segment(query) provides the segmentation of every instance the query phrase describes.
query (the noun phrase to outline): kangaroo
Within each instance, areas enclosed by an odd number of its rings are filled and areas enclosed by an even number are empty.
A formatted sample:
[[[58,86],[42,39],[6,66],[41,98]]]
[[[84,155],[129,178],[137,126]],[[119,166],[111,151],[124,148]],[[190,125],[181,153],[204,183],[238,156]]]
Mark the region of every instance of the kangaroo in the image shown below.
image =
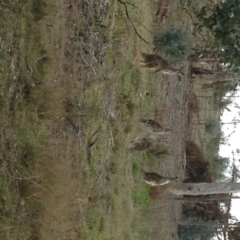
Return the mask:
[[[153,142],[151,138],[147,137],[142,137],[140,138],[136,138],[132,141],[129,143],[128,150],[143,151],[149,148],[153,145]]]
[[[143,151],[148,149],[153,148],[160,145],[165,145],[164,140],[162,137],[163,134],[148,134],[146,135],[141,137],[137,137],[132,140],[128,145],[127,149],[130,151]]]
[[[160,72],[164,74],[169,75],[179,74],[183,75],[183,67],[179,69],[177,69],[173,67],[165,60],[160,56],[156,54],[147,54],[142,52],[142,53],[141,67],[147,68],[155,70],[155,72]]]
[[[150,119],[148,119],[140,118],[139,121],[144,124],[144,125],[150,129],[151,129],[152,132],[164,135],[164,134],[168,133],[173,129],[163,127],[161,124],[154,120]]]
[[[156,20],[161,23],[161,22],[165,22],[165,21],[170,15],[172,10],[169,6],[169,2],[167,3],[163,6],[161,5],[163,4],[158,4],[160,5],[155,13],[156,18],[157,18]]]
[[[173,178],[169,177],[164,177],[159,175],[159,174],[152,172],[147,172],[143,170],[142,171],[144,175],[144,181],[151,186],[159,186],[167,184],[176,179],[178,178],[176,177]]]

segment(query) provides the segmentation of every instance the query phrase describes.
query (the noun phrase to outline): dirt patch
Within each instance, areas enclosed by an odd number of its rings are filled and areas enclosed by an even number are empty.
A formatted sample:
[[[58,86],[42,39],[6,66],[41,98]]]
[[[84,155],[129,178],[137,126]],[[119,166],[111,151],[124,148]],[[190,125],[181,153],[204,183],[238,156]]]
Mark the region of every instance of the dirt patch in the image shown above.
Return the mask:
[[[69,133],[65,137],[66,139],[61,141],[58,139],[53,139],[54,143],[52,147],[59,149],[49,161],[47,167],[44,163],[38,163],[42,166],[45,165],[45,169],[39,169],[43,174],[41,184],[46,190],[39,195],[38,199],[42,206],[42,210],[39,221],[40,225],[40,233],[41,239],[50,239],[54,237],[61,239],[78,239],[81,235],[79,225],[79,220],[82,216],[80,205],[84,203],[88,199],[80,198],[79,191],[83,177],[78,173],[82,172],[78,162],[79,152],[78,154],[79,149],[76,147],[80,144],[77,141],[75,136]],[[60,130],[63,128],[59,128],[55,130]]]

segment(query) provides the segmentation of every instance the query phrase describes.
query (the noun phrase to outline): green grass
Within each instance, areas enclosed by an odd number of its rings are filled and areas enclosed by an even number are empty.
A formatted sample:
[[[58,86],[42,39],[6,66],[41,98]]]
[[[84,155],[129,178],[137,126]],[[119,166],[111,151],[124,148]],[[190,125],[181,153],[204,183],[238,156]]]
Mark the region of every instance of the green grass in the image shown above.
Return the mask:
[[[136,160],[134,159],[132,163],[132,171],[134,176],[140,173],[141,169],[140,163],[139,162],[137,158]]]
[[[148,192],[148,188],[149,188],[146,184],[142,184],[142,186],[134,191],[133,192],[133,198],[134,204],[142,206],[149,206],[151,202]]]

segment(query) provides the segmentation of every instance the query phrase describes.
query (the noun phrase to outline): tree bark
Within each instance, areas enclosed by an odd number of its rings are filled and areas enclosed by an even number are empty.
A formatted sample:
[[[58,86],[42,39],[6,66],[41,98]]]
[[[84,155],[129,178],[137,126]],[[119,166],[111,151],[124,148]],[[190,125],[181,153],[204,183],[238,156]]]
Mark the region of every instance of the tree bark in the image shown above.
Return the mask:
[[[195,197],[188,198],[182,197],[176,197],[172,196],[171,199],[176,200],[181,202],[192,203],[202,203],[211,202],[215,200],[220,201],[235,199],[240,199],[240,197],[236,196],[229,195],[224,197],[217,195],[215,196],[217,197],[210,196],[212,197],[204,197],[206,198],[198,197],[193,198]]]
[[[174,183],[170,184],[167,190],[168,193],[175,195],[193,195],[191,196],[200,195],[219,194],[224,193],[228,194],[240,192],[240,183],[233,183],[229,182],[231,183]]]
[[[224,53],[205,52],[197,52],[199,53],[195,53],[188,56],[188,61],[198,63],[200,62],[205,63],[213,63],[218,62],[224,57]]]
[[[227,71],[211,70],[203,68],[195,67],[191,66],[191,74],[194,75],[214,75],[214,77],[217,77],[216,82],[221,82],[219,81],[228,82],[232,82],[234,80],[233,73],[232,71]]]

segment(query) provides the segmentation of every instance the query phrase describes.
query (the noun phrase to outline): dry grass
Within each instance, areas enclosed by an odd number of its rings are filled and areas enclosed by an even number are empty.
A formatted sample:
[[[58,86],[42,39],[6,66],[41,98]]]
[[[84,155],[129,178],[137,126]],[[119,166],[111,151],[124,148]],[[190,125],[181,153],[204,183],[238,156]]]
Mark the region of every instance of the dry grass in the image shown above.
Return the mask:
[[[0,197],[2,217],[0,221],[1,228],[0,237],[7,240],[18,239],[97,239],[146,239],[150,236],[173,239],[172,234],[176,232],[176,226],[172,228],[173,221],[179,216],[179,205],[163,199],[152,205],[147,188],[141,180],[140,168],[144,166],[150,170],[158,169],[166,175],[181,175],[180,170],[184,141],[184,125],[182,119],[186,119],[185,104],[182,100],[187,91],[188,80],[166,79],[135,67],[133,60],[138,51],[152,52],[151,46],[144,43],[137,37],[125,15],[123,6],[116,1],[110,6],[103,7],[91,1],[48,2],[28,0],[21,5],[18,14],[7,11],[2,17],[8,20],[4,28],[6,38],[2,42],[3,56],[0,60],[2,65],[1,98],[1,137],[0,176],[2,184],[0,188]],[[169,146],[172,155],[167,156],[165,160],[153,159],[146,152],[128,153],[127,146],[130,141],[144,132],[136,121],[141,117],[151,117],[155,115],[156,120],[170,123],[174,129]],[[142,36],[151,42],[152,33],[147,30],[152,28],[153,16],[152,11],[156,7],[145,1],[136,0],[134,4],[139,8],[128,7],[130,15]],[[163,214],[155,215],[155,208],[164,209]],[[176,98],[181,106],[175,105]],[[176,95],[175,89],[181,89]],[[177,6],[174,1],[173,8]]]

